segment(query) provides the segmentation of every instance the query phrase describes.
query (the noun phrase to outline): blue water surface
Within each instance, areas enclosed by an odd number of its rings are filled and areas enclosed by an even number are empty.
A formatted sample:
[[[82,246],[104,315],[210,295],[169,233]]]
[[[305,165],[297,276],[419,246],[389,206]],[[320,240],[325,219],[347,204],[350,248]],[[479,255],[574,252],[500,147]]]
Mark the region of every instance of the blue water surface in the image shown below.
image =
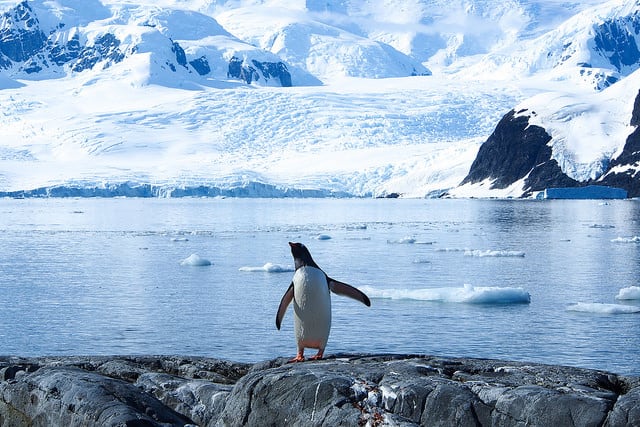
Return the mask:
[[[333,295],[333,326],[326,353],[410,353],[491,358],[572,365],[640,376],[640,313],[612,314],[568,310],[575,303],[640,305],[640,301],[616,301],[619,289],[640,285],[640,242],[640,202],[633,200],[601,201],[294,199],[208,199],[0,199],[0,355],[51,355],[174,354],[199,355],[249,362],[296,354],[291,312],[286,314],[281,331],[275,328],[275,313],[281,297],[291,281],[293,264],[287,241],[301,241],[308,246],[317,263],[331,276],[374,293],[371,307]],[[465,288],[492,287],[521,290],[530,295],[530,302],[495,299],[488,303],[454,302],[445,291]],[[211,267],[180,265],[192,253],[212,262]],[[241,267],[257,267],[272,263],[285,272],[241,271]],[[423,290],[444,289],[446,298],[431,300],[420,297]],[[481,252],[490,256],[472,256]]]

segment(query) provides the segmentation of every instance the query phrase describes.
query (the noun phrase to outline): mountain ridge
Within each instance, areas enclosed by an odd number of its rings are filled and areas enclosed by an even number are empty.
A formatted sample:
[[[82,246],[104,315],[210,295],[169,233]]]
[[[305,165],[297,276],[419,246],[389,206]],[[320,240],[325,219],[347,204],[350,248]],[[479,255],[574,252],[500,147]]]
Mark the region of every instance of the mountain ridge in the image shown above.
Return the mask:
[[[73,188],[86,188],[89,195],[120,186],[162,188],[157,194],[179,194],[171,189],[257,189],[253,196],[292,194],[431,197],[447,192],[460,197],[527,196],[529,189],[463,185],[478,151],[507,111],[535,111],[529,122],[545,130],[552,138],[546,143],[563,174],[577,182],[599,179],[610,164],[629,168],[615,161],[633,130],[628,124],[638,83],[633,75],[639,60],[640,3],[619,1],[551,2],[524,0],[505,2],[442,2],[438,0],[386,1],[383,9],[358,1],[303,2],[290,0],[132,2],[116,0],[83,2],[0,1],[0,99],[6,111],[0,119],[5,134],[0,146],[0,190],[5,194],[35,194],[73,193]],[[576,143],[570,131],[587,122],[591,147]],[[631,88],[619,91],[624,107],[597,95],[617,86]],[[590,126],[597,122],[612,122],[607,126]],[[615,117],[624,112],[625,124]]]

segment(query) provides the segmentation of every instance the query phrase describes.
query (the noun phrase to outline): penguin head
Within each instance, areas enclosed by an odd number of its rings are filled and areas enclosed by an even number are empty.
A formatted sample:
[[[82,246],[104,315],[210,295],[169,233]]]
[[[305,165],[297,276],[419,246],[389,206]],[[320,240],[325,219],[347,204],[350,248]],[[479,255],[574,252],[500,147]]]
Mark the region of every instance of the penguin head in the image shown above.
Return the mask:
[[[314,267],[319,268],[312,258],[310,252],[304,244],[300,243],[288,242],[291,248],[291,252],[294,259],[296,269],[302,266],[310,266]]]

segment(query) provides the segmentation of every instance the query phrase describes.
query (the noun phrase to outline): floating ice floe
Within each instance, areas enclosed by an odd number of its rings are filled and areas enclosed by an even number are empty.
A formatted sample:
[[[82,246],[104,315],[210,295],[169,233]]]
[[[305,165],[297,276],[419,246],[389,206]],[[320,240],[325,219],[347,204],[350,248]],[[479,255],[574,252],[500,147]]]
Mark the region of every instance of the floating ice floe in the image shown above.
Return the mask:
[[[172,237],[170,240],[173,242],[185,242],[189,241],[189,239],[185,237]]]
[[[611,240],[611,242],[618,243],[640,243],[640,236],[635,236],[633,237],[628,237],[630,238],[624,237],[618,237],[614,239]]]
[[[465,250],[464,254],[465,256],[482,257],[524,257],[525,253],[521,251],[503,250]]]
[[[371,298],[392,299],[402,299],[441,302],[463,303],[476,304],[526,304],[530,303],[531,298],[529,293],[522,288],[506,287],[475,287],[466,283],[463,287],[456,288],[452,287],[440,288],[398,289],[381,289],[368,286],[363,286],[359,288]]]
[[[329,240],[333,238],[329,235],[325,234],[320,234],[314,237],[316,238],[314,239],[319,240]]]
[[[397,240],[387,240],[387,243],[392,244],[407,244],[426,245],[431,245],[435,243],[436,242],[430,241],[420,241],[412,237],[408,236]]]
[[[640,287],[636,286],[630,286],[632,287],[621,288],[615,298],[619,300],[640,300]]]
[[[576,303],[567,307],[568,312],[569,311],[604,314],[625,314],[640,313],[640,306],[636,306],[619,304],[595,303]]]
[[[412,244],[416,243],[416,239],[412,237],[407,236],[397,240],[387,240],[387,243],[392,244]]]
[[[211,261],[205,259],[194,253],[195,254],[192,254],[188,257],[180,262],[181,265],[186,266],[208,266],[212,265]]]
[[[296,270],[292,267],[288,266],[283,266],[276,264],[268,262],[262,266],[252,267],[254,266],[244,266],[239,268],[239,271],[250,272],[260,272],[275,273],[292,272]]]

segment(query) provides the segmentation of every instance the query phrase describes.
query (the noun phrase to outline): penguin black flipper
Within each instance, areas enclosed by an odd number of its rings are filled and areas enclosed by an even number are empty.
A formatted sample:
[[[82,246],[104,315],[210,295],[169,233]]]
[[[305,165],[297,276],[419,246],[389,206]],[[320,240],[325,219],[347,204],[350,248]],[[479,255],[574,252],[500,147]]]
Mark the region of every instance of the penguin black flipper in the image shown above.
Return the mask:
[[[367,306],[371,305],[370,301],[366,294],[354,287],[345,283],[338,281],[327,276],[327,280],[330,290],[335,293],[339,295],[346,296],[361,302]]]
[[[283,296],[279,305],[276,316],[276,326],[278,330],[280,329],[282,320],[285,314],[286,310],[293,299],[294,295],[294,286],[293,281]]]

